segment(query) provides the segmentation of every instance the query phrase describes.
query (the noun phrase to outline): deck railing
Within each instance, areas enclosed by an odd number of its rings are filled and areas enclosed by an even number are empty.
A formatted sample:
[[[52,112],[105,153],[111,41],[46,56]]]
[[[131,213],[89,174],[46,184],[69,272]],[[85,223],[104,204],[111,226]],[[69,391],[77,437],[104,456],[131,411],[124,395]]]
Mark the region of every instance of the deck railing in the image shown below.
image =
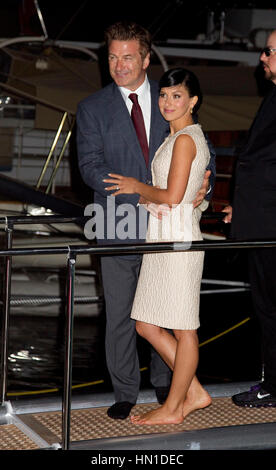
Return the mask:
[[[228,249],[248,249],[264,247],[276,247],[276,240],[236,241],[232,240],[181,242],[143,243],[99,246],[95,244],[90,246],[76,245],[27,248],[12,248],[13,229],[15,225],[21,224],[62,223],[73,222],[77,223],[84,222],[88,217],[41,216],[25,216],[13,217],[0,217],[0,224],[5,224],[6,238],[6,249],[0,250],[0,257],[5,258],[3,311],[2,328],[1,375],[1,407],[5,409],[7,390],[9,317],[11,294],[11,268],[13,256],[24,256],[58,254],[67,255],[67,292],[65,333],[64,384],[62,412],[62,450],[68,450],[70,446],[70,425],[71,403],[72,369],[73,326],[74,314],[74,294],[75,268],[77,256],[85,254],[96,255],[143,254],[147,253],[193,251],[223,250]],[[205,217],[222,218],[222,213],[214,213]]]

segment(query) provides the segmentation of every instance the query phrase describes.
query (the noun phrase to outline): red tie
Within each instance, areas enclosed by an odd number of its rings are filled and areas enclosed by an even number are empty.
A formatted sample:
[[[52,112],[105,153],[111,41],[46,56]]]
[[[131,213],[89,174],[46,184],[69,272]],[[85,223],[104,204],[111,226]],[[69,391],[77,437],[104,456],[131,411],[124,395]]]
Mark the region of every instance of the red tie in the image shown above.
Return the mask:
[[[140,106],[138,102],[138,98],[137,94],[133,93],[131,93],[128,97],[133,103],[132,109],[131,112],[131,116],[136,132],[145,160],[147,166],[148,166],[149,156],[149,151],[147,138],[144,121],[142,111]]]

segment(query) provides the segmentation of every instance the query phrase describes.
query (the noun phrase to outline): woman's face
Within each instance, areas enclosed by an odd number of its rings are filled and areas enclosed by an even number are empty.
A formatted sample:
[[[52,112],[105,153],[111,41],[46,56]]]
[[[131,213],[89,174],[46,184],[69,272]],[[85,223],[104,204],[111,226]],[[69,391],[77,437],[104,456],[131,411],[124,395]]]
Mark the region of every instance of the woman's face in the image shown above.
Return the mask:
[[[163,117],[169,122],[174,121],[191,116],[191,111],[198,100],[198,96],[190,97],[187,90],[184,85],[180,84],[175,86],[165,87],[160,90],[159,101],[159,105],[160,111]]]

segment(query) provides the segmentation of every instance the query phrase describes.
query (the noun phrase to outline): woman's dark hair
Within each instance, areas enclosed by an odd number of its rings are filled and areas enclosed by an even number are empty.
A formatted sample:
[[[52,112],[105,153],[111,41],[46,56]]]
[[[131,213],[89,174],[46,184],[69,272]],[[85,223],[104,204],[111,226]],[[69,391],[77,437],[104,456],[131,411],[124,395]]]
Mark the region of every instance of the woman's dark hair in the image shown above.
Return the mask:
[[[183,85],[187,90],[190,97],[197,96],[198,100],[196,104],[193,109],[193,114],[196,114],[200,107],[202,102],[203,97],[198,79],[194,73],[186,69],[182,68],[175,68],[167,71],[162,76],[159,81],[159,89],[179,85]]]

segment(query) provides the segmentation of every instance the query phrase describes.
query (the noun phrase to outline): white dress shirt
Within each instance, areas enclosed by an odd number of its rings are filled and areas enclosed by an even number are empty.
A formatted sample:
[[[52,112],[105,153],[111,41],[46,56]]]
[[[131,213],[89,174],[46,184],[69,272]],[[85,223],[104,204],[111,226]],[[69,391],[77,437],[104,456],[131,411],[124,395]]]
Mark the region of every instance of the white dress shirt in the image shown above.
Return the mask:
[[[142,110],[146,131],[148,142],[149,144],[150,131],[151,109],[151,103],[150,86],[147,75],[142,85],[138,89],[134,91],[130,91],[129,89],[122,87],[118,87],[126,104],[128,110],[131,115],[132,104],[133,105],[132,101],[127,97],[132,93],[136,93],[138,96],[138,101]]]

